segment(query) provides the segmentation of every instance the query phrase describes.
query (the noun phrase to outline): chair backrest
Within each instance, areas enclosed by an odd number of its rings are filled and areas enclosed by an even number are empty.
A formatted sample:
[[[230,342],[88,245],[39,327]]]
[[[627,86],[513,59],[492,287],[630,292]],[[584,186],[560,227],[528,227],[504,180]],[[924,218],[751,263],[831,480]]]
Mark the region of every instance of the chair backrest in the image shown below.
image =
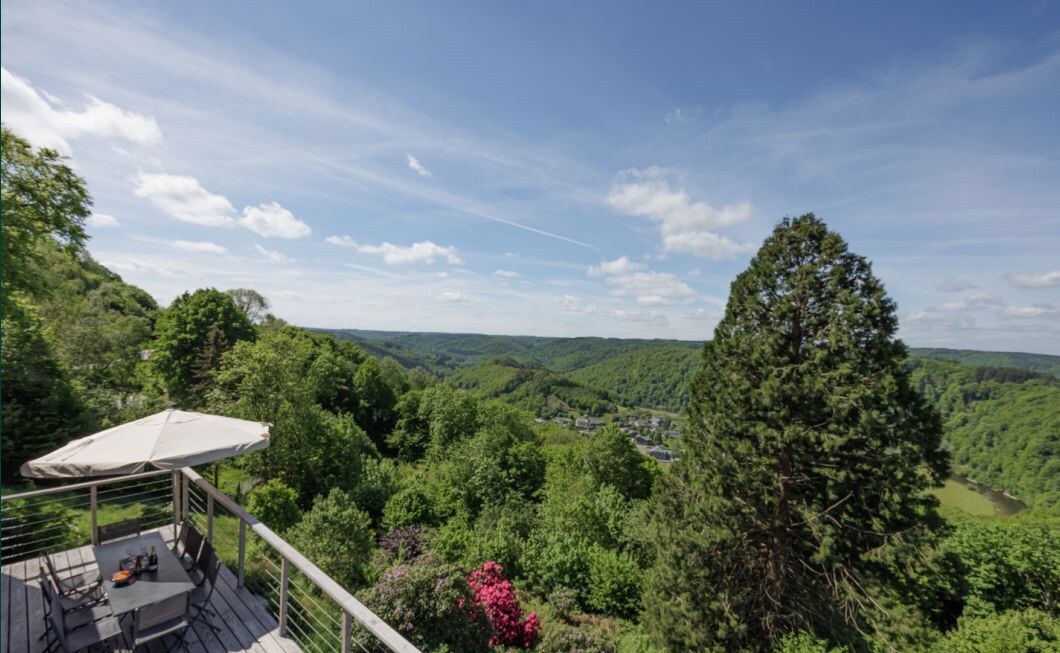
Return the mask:
[[[39,571],[39,579],[42,595],[42,602],[47,610],[50,610],[53,598],[57,593],[56,589],[49,572],[44,565],[41,565]]]
[[[207,567],[203,571],[204,574],[211,587],[211,592],[216,584],[221,564],[217,556],[215,551],[211,551],[207,563]]]
[[[189,611],[189,593],[184,593],[144,607],[136,611],[134,623],[134,632],[139,632],[158,625],[186,617]]]
[[[61,647],[67,651],[65,623],[62,606],[60,598],[57,593],[51,592],[50,601],[51,608],[48,617],[52,627]]]
[[[98,536],[100,543],[132,536],[139,536],[141,528],[140,519],[130,519],[103,526],[98,527]]]
[[[177,539],[177,541],[186,551],[187,547],[188,538],[191,527],[188,520],[184,520],[181,523]]]
[[[189,556],[192,560],[196,560],[199,556],[204,539],[201,533],[192,526],[189,526],[185,545],[184,554]]]
[[[46,566],[52,584],[58,589],[59,583],[59,577],[52,560],[49,555],[42,556],[45,564],[41,569],[43,575]]]
[[[217,560],[213,545],[207,540],[203,539],[202,546],[196,562],[196,566],[204,575],[208,577],[210,573],[210,569]]]

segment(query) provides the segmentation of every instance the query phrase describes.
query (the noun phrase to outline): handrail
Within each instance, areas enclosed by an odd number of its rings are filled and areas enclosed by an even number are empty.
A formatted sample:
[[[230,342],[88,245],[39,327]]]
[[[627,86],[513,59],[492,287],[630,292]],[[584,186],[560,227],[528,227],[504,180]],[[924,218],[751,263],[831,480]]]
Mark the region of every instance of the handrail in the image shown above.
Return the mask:
[[[185,477],[239,519],[281,555],[283,560],[291,564],[340,606],[346,615],[350,615],[390,649],[397,653],[420,653],[418,649],[313,563],[281,537],[226,495],[219,491],[191,468],[183,468],[182,472]]]
[[[113,477],[61,486],[1,496],[0,501],[5,501],[28,498],[82,489],[88,489],[95,486],[114,484],[139,479],[171,474],[173,470],[153,470],[151,471],[128,475]]]

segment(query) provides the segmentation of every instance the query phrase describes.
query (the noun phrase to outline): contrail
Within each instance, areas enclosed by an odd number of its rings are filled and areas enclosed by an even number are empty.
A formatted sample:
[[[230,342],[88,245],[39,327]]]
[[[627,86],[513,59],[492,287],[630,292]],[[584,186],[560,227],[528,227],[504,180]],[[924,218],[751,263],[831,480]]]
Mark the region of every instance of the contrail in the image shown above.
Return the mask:
[[[555,239],[572,244],[590,249],[602,254],[602,250],[595,246],[584,242],[516,222],[485,213],[478,211],[463,209],[457,209],[463,212],[517,228],[533,233]]]

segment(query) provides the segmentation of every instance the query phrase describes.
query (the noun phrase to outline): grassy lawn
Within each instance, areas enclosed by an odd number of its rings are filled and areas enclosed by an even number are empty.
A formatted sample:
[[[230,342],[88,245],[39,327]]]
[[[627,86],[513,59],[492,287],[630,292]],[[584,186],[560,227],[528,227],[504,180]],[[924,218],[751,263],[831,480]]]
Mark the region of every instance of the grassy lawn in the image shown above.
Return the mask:
[[[948,479],[943,487],[931,491],[940,501],[943,506],[958,508],[967,513],[978,516],[995,516],[997,512],[993,503],[987,498],[981,494],[952,479]]]

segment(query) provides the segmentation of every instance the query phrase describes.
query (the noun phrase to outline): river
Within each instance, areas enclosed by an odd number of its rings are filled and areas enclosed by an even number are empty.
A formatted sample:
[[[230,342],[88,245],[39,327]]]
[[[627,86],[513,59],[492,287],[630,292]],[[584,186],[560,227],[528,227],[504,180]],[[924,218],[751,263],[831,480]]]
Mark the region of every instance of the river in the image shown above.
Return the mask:
[[[999,515],[1005,516],[1014,514],[1026,508],[1028,506],[1021,501],[1011,496],[998,491],[992,488],[954,473],[950,475],[952,479],[981,494],[993,503]]]

